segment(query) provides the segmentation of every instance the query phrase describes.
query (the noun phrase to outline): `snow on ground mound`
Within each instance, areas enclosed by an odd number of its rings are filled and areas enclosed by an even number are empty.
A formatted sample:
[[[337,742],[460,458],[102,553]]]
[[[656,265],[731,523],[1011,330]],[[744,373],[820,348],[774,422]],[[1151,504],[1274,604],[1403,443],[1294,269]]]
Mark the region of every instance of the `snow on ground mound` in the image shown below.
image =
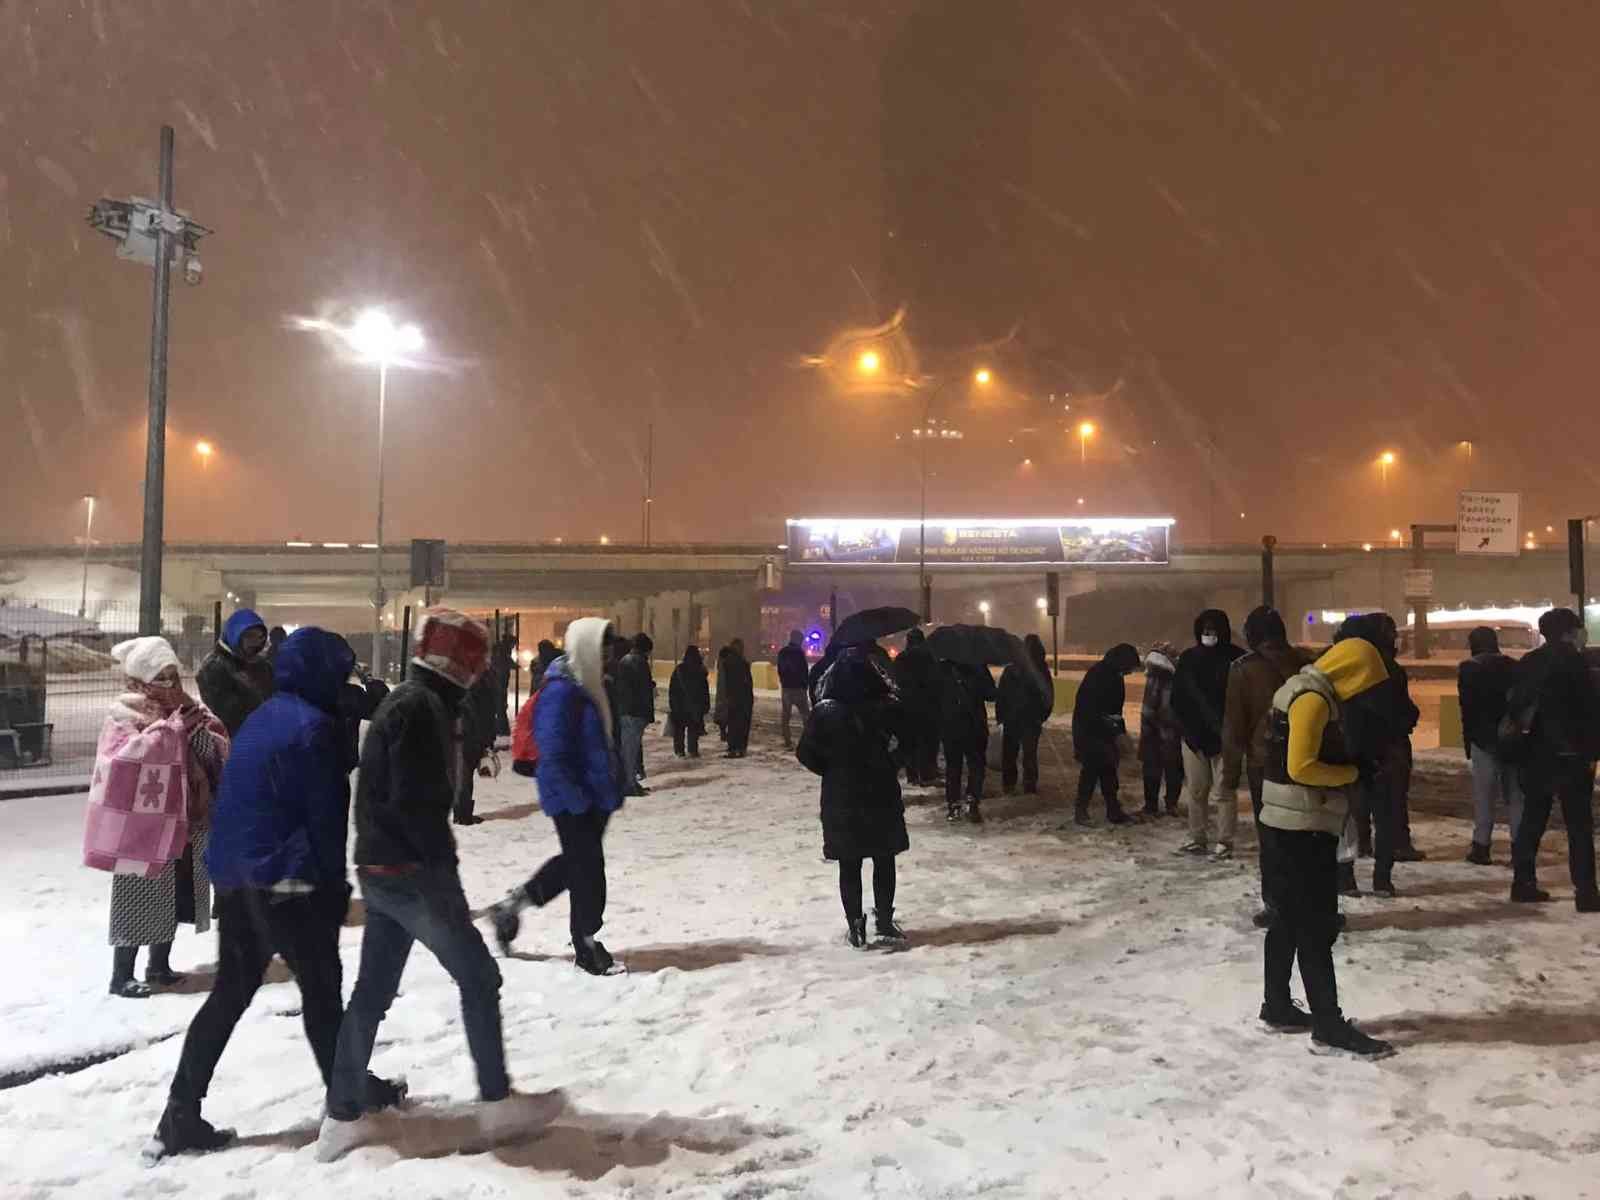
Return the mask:
[[[386,1135],[327,1166],[312,1157],[323,1095],[298,1017],[298,993],[281,969],[258,996],[222,1061],[205,1112],[240,1132],[240,1144],[217,1155],[138,1165],[214,958],[213,937],[179,936],[173,962],[197,973],[190,990],[138,1003],[107,997],[106,877],[78,867],[81,797],[0,802],[1,1076],[106,1055],[98,1064],[0,1090],[0,1192],[9,1198],[144,1196],[684,1197],[1435,1196],[1584,1195],[1597,1154],[1593,920],[1572,913],[1559,832],[1547,840],[1550,907],[1508,905],[1508,871],[1459,864],[1469,830],[1461,820],[1419,814],[1416,832],[1434,861],[1395,869],[1404,900],[1347,903],[1352,928],[1336,949],[1346,1010],[1402,1051],[1381,1065],[1311,1057],[1305,1038],[1265,1035],[1258,1027],[1260,935],[1248,925],[1257,893],[1253,855],[1220,866],[1173,856],[1184,831],[1172,820],[1114,831],[1071,827],[1061,760],[1046,750],[1045,796],[989,800],[985,826],[946,826],[941,795],[908,794],[912,849],[900,859],[899,915],[913,942],[905,954],[847,949],[833,866],[820,860],[816,782],[773,746],[765,725],[749,760],[675,763],[657,736],[647,742],[654,795],[629,802],[607,836],[611,896],[603,939],[630,966],[628,976],[594,980],[570,966],[564,902],[527,913],[512,957],[501,961],[508,1063],[519,1090],[563,1094],[552,1123],[491,1149],[472,1150],[473,1079],[453,985],[426,951],[416,950],[372,1061],[379,1074],[408,1076],[413,1107],[385,1122]],[[556,845],[527,782],[509,774],[478,788],[483,825],[458,831],[468,896],[481,909],[528,875]],[[345,931],[346,992],[354,980],[361,928]]]

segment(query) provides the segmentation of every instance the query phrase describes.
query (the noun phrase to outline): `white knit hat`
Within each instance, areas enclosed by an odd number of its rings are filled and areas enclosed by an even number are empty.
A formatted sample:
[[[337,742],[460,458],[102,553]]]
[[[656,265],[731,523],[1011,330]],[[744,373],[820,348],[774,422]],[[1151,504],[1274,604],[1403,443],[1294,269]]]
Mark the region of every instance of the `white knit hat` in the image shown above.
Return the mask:
[[[158,636],[145,636],[123,642],[113,647],[111,653],[114,660],[120,664],[128,677],[146,683],[152,682],[160,672],[168,667],[180,668],[179,658],[165,638]]]

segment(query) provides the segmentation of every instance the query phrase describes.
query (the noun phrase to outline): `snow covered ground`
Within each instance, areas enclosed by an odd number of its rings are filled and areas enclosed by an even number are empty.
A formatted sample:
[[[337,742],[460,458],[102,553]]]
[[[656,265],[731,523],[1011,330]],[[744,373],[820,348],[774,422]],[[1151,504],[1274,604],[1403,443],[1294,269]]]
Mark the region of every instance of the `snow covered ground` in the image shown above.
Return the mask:
[[[0,802],[0,1077],[0,1193],[9,1199],[140,1197],[549,1197],[1578,1196],[1599,1193],[1600,1019],[1594,1000],[1597,919],[1573,914],[1559,829],[1548,840],[1544,880],[1559,902],[1536,910],[1506,903],[1507,870],[1460,864],[1468,827],[1459,818],[1419,813],[1416,836],[1434,860],[1396,870],[1404,900],[1349,903],[1351,930],[1336,949],[1346,1010],[1403,1050],[1379,1065],[1311,1057],[1304,1037],[1269,1037],[1258,1028],[1260,935],[1248,925],[1256,894],[1253,853],[1221,866],[1175,858],[1180,822],[1079,830],[1066,821],[1065,736],[1053,731],[1043,797],[990,800],[987,825],[949,827],[931,794],[911,797],[912,851],[901,857],[899,913],[913,940],[908,953],[856,952],[845,947],[833,866],[820,860],[815,781],[782,754],[767,713],[750,759],[679,764],[651,737],[653,796],[629,802],[607,839],[612,894],[604,939],[632,968],[625,978],[589,979],[568,963],[565,902],[527,916],[515,957],[503,962],[508,1059],[521,1089],[562,1089],[566,1107],[543,1134],[489,1153],[456,1154],[459,1116],[474,1094],[454,988],[429,955],[417,950],[380,1039],[374,1069],[410,1077],[415,1104],[389,1140],[324,1168],[311,1157],[322,1091],[297,1018],[298,994],[280,968],[241,1025],[219,1069],[206,1114],[240,1130],[240,1145],[213,1156],[138,1166],[215,953],[213,937],[179,936],[174,964],[197,972],[194,988],[141,1003],[107,997],[106,877],[78,867],[79,797]],[[532,785],[508,773],[478,791],[485,824],[459,832],[465,880],[474,904],[491,903],[555,847],[549,822],[532,809]],[[1445,809],[1460,791],[1459,775],[1421,781],[1422,808]],[[108,1054],[78,1072],[18,1082],[30,1068]],[[345,931],[346,987],[352,983],[361,929]]]

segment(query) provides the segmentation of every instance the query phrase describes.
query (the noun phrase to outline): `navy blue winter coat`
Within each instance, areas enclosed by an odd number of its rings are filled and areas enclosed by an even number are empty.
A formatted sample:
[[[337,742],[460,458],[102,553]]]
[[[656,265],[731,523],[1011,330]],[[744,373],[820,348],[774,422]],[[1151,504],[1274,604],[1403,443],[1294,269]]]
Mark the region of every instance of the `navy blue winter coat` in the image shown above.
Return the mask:
[[[549,666],[535,711],[534,737],[540,753],[536,773],[541,810],[552,817],[560,813],[609,812],[621,807],[622,799],[613,762],[613,746],[606,734],[599,709],[571,673],[568,659],[564,655]]]
[[[247,718],[233,742],[214,805],[206,865],[218,889],[265,888],[291,878],[318,887],[344,884],[349,801],[347,766],[338,698],[357,660],[344,638],[312,626],[295,631],[282,645],[275,662],[276,692]]]

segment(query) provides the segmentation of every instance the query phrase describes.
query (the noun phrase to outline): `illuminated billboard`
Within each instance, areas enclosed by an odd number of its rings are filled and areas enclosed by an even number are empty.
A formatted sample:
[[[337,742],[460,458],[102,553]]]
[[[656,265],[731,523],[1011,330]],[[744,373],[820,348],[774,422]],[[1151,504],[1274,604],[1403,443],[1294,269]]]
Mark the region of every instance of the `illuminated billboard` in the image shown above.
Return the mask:
[[[970,518],[930,517],[926,523],[926,562],[930,565],[1053,565],[1057,566],[1166,565],[1170,560],[1170,518]],[[796,518],[787,522],[787,562],[791,564],[864,565],[918,564],[921,523],[901,518]]]

